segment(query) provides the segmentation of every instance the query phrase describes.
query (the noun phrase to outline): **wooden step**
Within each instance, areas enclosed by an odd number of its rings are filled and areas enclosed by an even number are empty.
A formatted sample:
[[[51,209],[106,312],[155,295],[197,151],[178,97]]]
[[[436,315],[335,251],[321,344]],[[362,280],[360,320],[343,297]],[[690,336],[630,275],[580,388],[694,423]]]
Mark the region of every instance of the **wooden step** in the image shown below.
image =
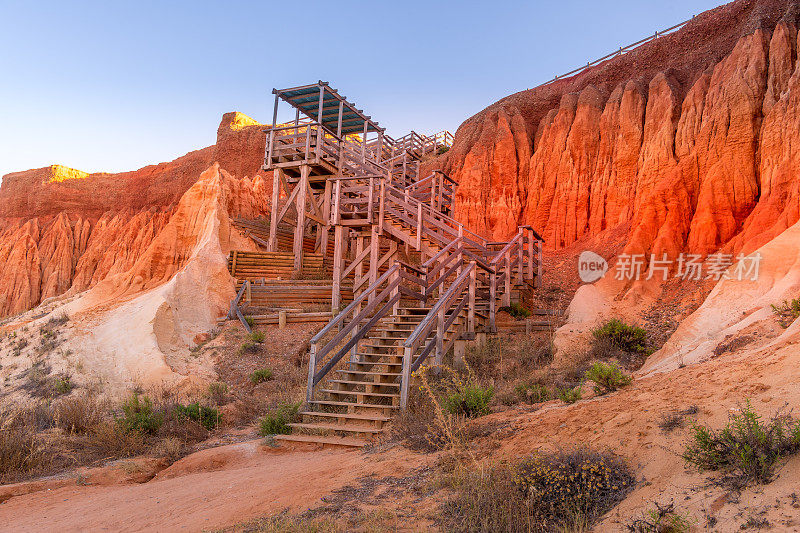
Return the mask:
[[[360,391],[332,390],[334,389],[321,389],[321,392],[335,395],[354,396],[363,396],[379,398],[395,398],[399,397],[399,393],[380,393]],[[362,404],[355,404],[358,405],[364,405]]]
[[[376,404],[348,402],[329,400],[311,400],[310,404],[325,406],[340,407],[352,407],[376,409],[399,409],[399,406],[396,406],[388,404]]]
[[[314,443],[325,445],[331,445],[360,448],[369,443],[367,440],[353,438],[351,437],[338,437],[311,435],[274,435],[275,440],[291,442]]]
[[[299,415],[310,416],[328,418],[361,420],[368,421],[383,422],[387,422],[391,420],[391,418],[385,416],[370,414],[346,413],[333,413],[318,411],[301,411]]]
[[[376,434],[381,432],[383,430],[372,427],[359,426],[316,423],[289,423],[288,426],[298,429],[307,430],[332,431],[338,431],[350,433],[369,434]]]
[[[401,385],[395,382],[395,383],[390,382],[386,383],[367,381],[339,380],[341,379],[330,379],[327,383],[334,383],[350,385],[367,385],[383,387],[398,387]]]
[[[379,376],[390,377],[388,376],[396,377],[401,375],[401,373],[381,372],[369,371],[347,370],[338,370],[335,372],[342,373],[359,375],[368,376]]]

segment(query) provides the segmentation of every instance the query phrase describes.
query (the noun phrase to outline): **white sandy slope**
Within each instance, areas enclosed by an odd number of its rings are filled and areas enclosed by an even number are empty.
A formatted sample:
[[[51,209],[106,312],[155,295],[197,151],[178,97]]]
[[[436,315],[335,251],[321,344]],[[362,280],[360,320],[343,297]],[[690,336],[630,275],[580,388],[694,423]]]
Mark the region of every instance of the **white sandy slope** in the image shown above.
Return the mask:
[[[715,348],[727,338],[762,322],[774,320],[771,305],[800,296],[800,221],[757,250],[761,257],[759,276],[756,281],[735,279],[729,269],[732,278],[720,280],[698,309],[683,321],[665,345],[648,359],[640,372],[644,374],[672,370],[683,364],[697,363],[711,357]],[[776,348],[785,344],[800,331],[800,322],[796,322],[775,338],[770,339],[767,347]]]
[[[146,251],[130,270],[102,281],[94,287],[60,304],[48,305],[49,314],[26,324],[25,330],[36,333],[40,325],[51,318],[66,314],[71,318],[61,334],[66,340],[59,348],[58,354],[50,354],[47,362],[54,372],[69,372],[75,382],[98,383],[109,396],[122,395],[130,386],[176,388],[189,391],[214,379],[213,362],[191,353],[190,348],[205,339],[215,330],[218,318],[226,313],[234,292],[234,283],[227,269],[227,256],[231,249],[254,250],[253,243],[239,234],[229,223],[232,216],[265,216],[268,199],[261,177],[239,180],[230,176],[215,164],[203,173],[195,184],[184,194],[172,218]],[[16,366],[23,368],[33,363],[34,354],[26,352],[27,363],[15,360]],[[20,324],[24,323],[43,309],[37,308],[26,314]]]

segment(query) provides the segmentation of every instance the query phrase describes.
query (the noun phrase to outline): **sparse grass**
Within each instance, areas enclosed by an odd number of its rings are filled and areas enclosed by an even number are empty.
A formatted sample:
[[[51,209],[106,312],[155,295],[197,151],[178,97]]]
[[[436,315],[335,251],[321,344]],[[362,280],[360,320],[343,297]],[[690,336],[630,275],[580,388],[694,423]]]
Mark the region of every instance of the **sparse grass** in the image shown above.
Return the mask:
[[[626,525],[628,531],[634,533],[688,533],[691,529],[693,521],[689,516],[677,512],[673,503],[662,506],[657,503],[655,505],[655,509],[650,509],[645,512],[641,518],[634,519],[630,523]]]
[[[249,342],[244,342],[240,347],[238,351],[238,355],[241,356],[247,354],[257,353],[260,351],[260,347],[257,343]]]
[[[58,395],[64,395],[70,393],[74,387],[68,375],[62,375],[54,378],[53,383],[54,392]]]
[[[777,317],[782,327],[787,328],[800,316],[800,298],[796,298],[791,300],[786,300],[777,305],[771,305],[773,312]]]
[[[260,344],[264,342],[265,338],[265,333],[262,331],[253,331],[249,336],[249,338],[252,342]]]
[[[154,410],[152,400],[146,395],[141,400],[139,394],[133,394],[121,405],[122,416],[117,418],[117,422],[125,433],[137,433],[142,435],[155,434],[164,422],[163,414]]]
[[[44,447],[31,429],[23,425],[15,425],[6,420],[0,420],[0,480],[2,484],[13,482],[45,465],[48,458]]]
[[[214,382],[209,385],[208,390],[208,395],[211,400],[218,405],[222,405],[225,401],[228,391],[228,387],[226,383],[222,382]]]
[[[516,302],[508,306],[500,307],[499,311],[507,312],[510,315],[515,319],[518,320],[530,317],[533,314],[529,310],[525,308],[522,304]]]
[[[724,481],[736,487],[743,487],[751,483],[768,483],[772,478],[775,467],[780,459],[800,451],[800,422],[787,415],[778,413],[766,422],[753,409],[748,400],[738,415],[732,413],[727,424],[721,430],[715,430],[706,426],[693,425],[691,437],[682,455],[685,461],[703,471],[723,471]]]
[[[569,405],[578,401],[582,398],[582,386],[578,386],[573,388],[564,388],[558,389],[557,394],[558,398]]]
[[[437,149],[437,155],[442,155],[446,153],[450,150],[450,147],[448,146],[442,146]]]
[[[685,416],[696,414],[698,410],[697,406],[693,405],[686,409],[679,411],[675,411],[663,414],[658,423],[659,428],[664,432],[668,433],[679,427],[684,426]]]
[[[251,329],[255,327],[255,320],[250,316],[245,316],[245,321]]]
[[[188,419],[197,422],[203,426],[206,430],[211,431],[219,425],[220,419],[220,415],[218,410],[213,408],[200,405],[198,401],[187,405],[177,404],[175,410],[178,419]]]
[[[291,434],[291,428],[288,424],[296,421],[299,417],[298,413],[301,406],[301,402],[295,403],[284,403],[273,409],[261,420],[259,428],[259,435],[266,436],[280,434]]]
[[[513,462],[486,468],[475,466],[464,469],[451,477],[451,488],[455,490],[455,497],[444,503],[441,509],[446,531],[461,532],[501,531],[506,532],[529,531],[554,532],[559,531],[585,531],[601,516],[625,498],[635,484],[635,478],[631,469],[624,461],[611,454],[580,449],[547,455],[536,455]]]
[[[546,386],[536,383],[524,382],[517,385],[514,390],[521,400],[532,404],[544,402],[552,398]]]
[[[593,382],[595,385],[594,389],[597,394],[602,395],[615,391],[622,387],[627,386],[631,381],[631,377],[623,373],[615,363],[596,362],[592,366],[585,374],[585,379]]]
[[[269,368],[265,368],[261,369],[258,369],[251,373],[249,377],[251,383],[256,384],[262,383],[273,379],[273,371]]]

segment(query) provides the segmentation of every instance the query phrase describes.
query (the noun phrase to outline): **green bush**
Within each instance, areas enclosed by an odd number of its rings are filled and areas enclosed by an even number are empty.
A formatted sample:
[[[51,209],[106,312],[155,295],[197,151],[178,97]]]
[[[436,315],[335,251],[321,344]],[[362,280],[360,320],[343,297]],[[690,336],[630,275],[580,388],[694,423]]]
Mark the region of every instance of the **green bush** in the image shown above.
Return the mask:
[[[220,419],[220,415],[217,409],[200,405],[198,401],[187,405],[178,404],[175,408],[176,416],[180,419],[189,419],[199,423],[206,429],[210,431],[218,426]]]
[[[446,530],[457,532],[511,531],[544,532],[567,531],[587,531],[596,520],[624,499],[634,486],[635,478],[632,469],[622,460],[611,454],[581,449],[573,451],[564,451],[549,455],[537,455],[487,469],[468,470],[454,479],[455,496],[442,505],[442,516],[446,524]]]
[[[300,402],[296,403],[285,403],[270,411],[260,422],[259,435],[266,436],[278,434],[291,434],[291,428],[288,424],[295,421],[299,418],[299,410],[302,404]]]
[[[273,373],[271,369],[267,368],[262,368],[264,369],[259,369],[250,374],[249,379],[254,384],[258,384],[264,382],[269,381],[273,379]]]
[[[245,316],[245,321],[251,329],[255,326],[255,320],[250,316]]]
[[[163,414],[154,411],[152,402],[150,398],[145,396],[140,400],[139,394],[134,394],[121,405],[122,416],[117,418],[117,422],[126,433],[151,434],[155,434],[164,422]]]
[[[773,312],[777,316],[782,327],[786,328],[800,316],[800,298],[796,298],[789,301],[784,301],[778,305],[771,305]]]
[[[508,313],[514,318],[518,320],[526,318],[531,316],[533,314],[529,310],[524,307],[519,303],[512,303],[510,306],[506,306],[499,308],[499,311],[503,311]]]
[[[574,403],[582,398],[582,388],[579,386],[572,388],[562,388],[557,390],[557,395],[559,399],[566,403],[570,404]]]
[[[437,155],[442,155],[446,153],[450,150],[450,147],[448,146],[440,146],[437,150]]]
[[[618,319],[611,319],[600,327],[592,331],[594,337],[599,340],[606,340],[611,343],[614,347],[628,352],[637,353],[644,353],[649,351],[646,347],[647,341],[647,332],[643,329],[635,326],[631,326]]]
[[[263,343],[265,339],[265,333],[262,331],[254,331],[249,336],[250,340],[256,343]]]
[[[494,387],[483,387],[476,383],[468,383],[447,396],[444,401],[444,409],[453,414],[462,414],[471,418],[485,415],[489,413],[489,405],[494,394]]]
[[[726,426],[719,431],[700,425],[693,425],[691,438],[682,455],[686,462],[695,466],[700,470],[723,470],[727,475],[726,479],[734,485],[743,486],[751,482],[768,483],[771,479],[776,463],[783,457],[800,452],[800,423],[788,415],[778,414],[764,424],[761,416],[754,412],[749,400],[739,414],[731,415]]]
[[[520,383],[514,389],[517,395],[524,401],[534,404],[544,402],[550,399],[550,393],[546,387],[537,383]]]
[[[585,379],[595,383],[594,391],[598,394],[603,395],[614,391],[631,383],[631,377],[623,373],[617,365],[613,363],[596,362],[592,366],[585,374]]]

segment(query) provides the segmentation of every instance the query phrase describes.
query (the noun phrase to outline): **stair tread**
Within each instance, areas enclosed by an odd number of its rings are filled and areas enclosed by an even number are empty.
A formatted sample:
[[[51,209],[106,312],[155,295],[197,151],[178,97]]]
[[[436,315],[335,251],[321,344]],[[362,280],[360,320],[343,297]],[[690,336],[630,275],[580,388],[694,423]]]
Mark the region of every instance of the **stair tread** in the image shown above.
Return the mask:
[[[379,393],[359,391],[348,391],[328,389],[321,389],[322,392],[331,394],[348,395],[354,396],[361,395],[374,397],[393,398],[398,397],[400,393]],[[360,403],[355,405],[361,405]]]
[[[333,413],[318,411],[303,411],[298,414],[303,415],[332,418],[341,418],[361,420],[386,422],[392,419],[385,416],[370,414],[348,413]]]
[[[315,443],[336,445],[352,447],[363,447],[369,442],[361,439],[357,439],[350,437],[337,437],[306,435],[274,435],[275,440],[310,443]]]
[[[352,402],[346,402],[330,400],[313,400],[309,403],[317,405],[344,406],[351,407],[351,406],[360,407],[364,407],[386,409],[399,409],[399,407],[391,405],[371,404],[363,404]]]
[[[325,424],[307,423],[289,423],[288,426],[300,429],[313,429],[350,432],[361,433],[381,433],[381,429],[348,425]]]
[[[387,387],[399,387],[399,383],[393,382],[385,383],[381,383],[369,381],[348,380],[338,379],[330,379],[327,383],[335,383],[353,385],[367,385]]]
[[[361,375],[365,375],[392,376],[400,376],[401,374],[397,372],[381,372],[369,371],[347,370],[337,370],[337,372],[342,373]]]

